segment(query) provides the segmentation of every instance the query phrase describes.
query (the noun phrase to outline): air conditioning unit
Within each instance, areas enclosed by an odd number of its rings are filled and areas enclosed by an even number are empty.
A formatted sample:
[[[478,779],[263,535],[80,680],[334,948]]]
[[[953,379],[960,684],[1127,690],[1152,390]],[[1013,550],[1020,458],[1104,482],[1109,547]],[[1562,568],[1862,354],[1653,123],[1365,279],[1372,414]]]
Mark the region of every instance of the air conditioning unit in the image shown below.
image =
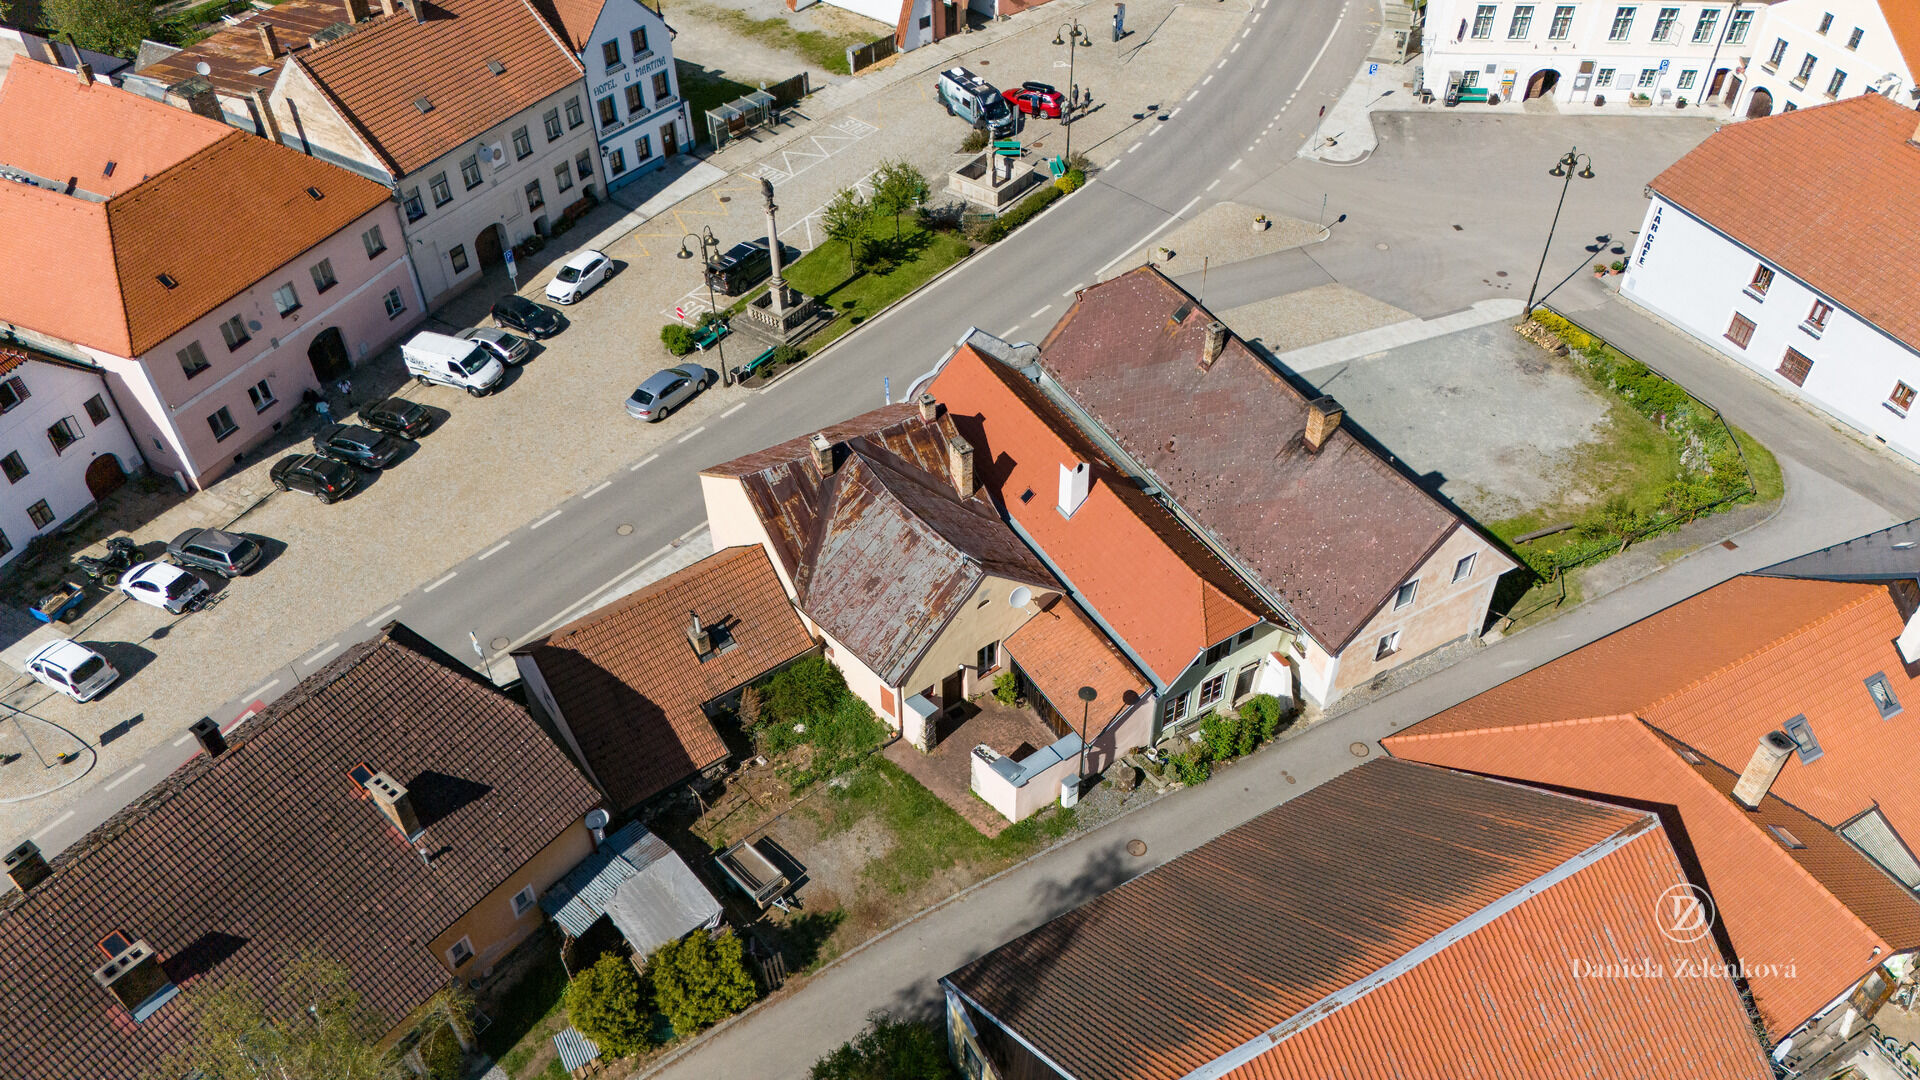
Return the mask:
[[[491,167],[497,168],[503,166],[506,161],[504,146],[497,142],[484,146],[483,151],[486,160]]]

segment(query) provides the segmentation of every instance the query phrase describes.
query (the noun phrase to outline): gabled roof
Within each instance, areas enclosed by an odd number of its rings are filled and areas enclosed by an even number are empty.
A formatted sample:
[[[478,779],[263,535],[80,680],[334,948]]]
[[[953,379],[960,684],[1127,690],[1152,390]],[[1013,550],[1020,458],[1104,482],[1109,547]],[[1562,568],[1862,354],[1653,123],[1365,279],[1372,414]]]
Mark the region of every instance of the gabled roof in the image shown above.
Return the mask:
[[[396,176],[406,176],[581,78],[581,66],[525,0],[425,0],[426,20],[417,23],[409,10],[375,17],[349,37],[301,54],[289,62],[305,70],[378,157],[387,171]],[[498,60],[505,72],[494,76],[487,61]],[[432,107],[423,114],[414,102],[423,97]]]
[[[1549,1080],[1607,1074],[1655,1076],[1678,1070],[1729,1078],[1770,1076],[1730,982],[1723,978],[1581,978],[1574,962],[1606,964],[1643,958],[1713,964],[1712,943],[1675,944],[1661,935],[1649,899],[1686,880],[1666,833],[1652,815],[1386,759],[1362,765],[966,964],[944,980],[993,1024],[1003,1025],[1076,1080],[1172,1080],[1204,1069],[1238,1078],[1389,1076],[1404,1080],[1474,1077]],[[1115,957],[1135,954],[1144,942],[1152,955],[1151,992],[1110,976]]]
[[[1903,579],[1920,579],[1920,519],[1908,521],[1754,571],[1756,576],[1863,582],[1884,582]]]
[[[1916,5],[1909,0],[1881,0],[1878,6],[1886,20],[1911,77],[1920,77],[1920,5]]]
[[[535,5],[567,46],[576,54],[584,54],[591,43],[592,33],[605,6],[614,0],[534,0]],[[621,2],[637,2],[637,0],[621,0]],[[622,42],[623,56],[626,45]]]
[[[22,169],[60,185],[73,178],[79,190],[103,199],[122,194],[233,133],[226,125],[98,82],[83,87],[72,71],[21,56],[12,64],[0,86],[0,165]]]
[[[599,796],[525,710],[403,626],[392,625],[353,648],[228,735],[229,749],[216,758],[196,757],[54,860],[52,876],[26,893],[0,898],[0,946],[11,974],[0,982],[0,1074],[25,1078],[144,1074],[186,1035],[183,1001],[174,1001],[136,1025],[87,974],[107,961],[95,944],[112,930],[149,941],[187,1000],[208,981],[239,975],[269,989],[286,954],[310,947],[348,967],[366,1004],[395,1025],[450,979],[428,943],[599,803]],[[408,786],[425,829],[423,859],[356,787],[348,771],[362,762]]]
[[[1004,648],[1055,712],[1089,742],[1113,720],[1130,710],[1153,690],[1131,662],[1089,621],[1068,596],[1057,596],[1004,640]],[[1082,686],[1095,689],[1096,699],[1084,707],[1078,696]]]
[[[1920,349],[1920,309],[1911,300],[1920,289],[1920,207],[1909,194],[1920,188],[1920,145],[1915,145],[1916,113],[1876,94],[1869,94],[1722,127],[1650,183],[1650,189],[1910,346]],[[1821,168],[1802,170],[1791,185],[1780,184],[1772,164],[1785,161],[1822,162]],[[1903,21],[1886,6],[1890,23]],[[1904,20],[1920,24],[1920,14]]]
[[[352,23],[346,0],[283,0],[267,10],[248,9],[200,41],[136,70],[138,75],[168,88],[197,76],[207,78],[216,91],[234,97],[248,97],[253,90],[271,91],[288,55],[307,51],[311,38],[336,25]],[[261,24],[272,24],[280,56],[268,58],[261,39]],[[203,63],[209,69],[203,76],[197,67]]]
[[[814,644],[761,547],[727,548],[565,626],[517,651],[533,660],[556,701],[588,767],[618,808],[630,808],[728,756],[728,750],[702,708],[709,702],[810,650]],[[702,661],[687,638],[691,614],[697,614],[705,626],[724,635],[725,647]]]
[[[1083,290],[1040,346],[1043,372],[1203,529],[1289,608],[1306,632],[1330,651],[1338,653],[1462,521],[1342,427],[1314,454],[1302,444],[1308,399],[1229,331],[1222,353],[1209,369],[1200,364],[1212,314],[1150,265]]]
[[[963,345],[946,364],[929,389],[951,413],[958,428],[974,445],[980,475],[1014,522],[1070,586],[1167,686],[1209,647],[1256,623],[1264,606],[1229,569],[1138,487],[1063,415],[1039,387],[1015,370]],[[1069,519],[1058,510],[1058,468],[1079,462],[1093,466],[1088,496]]]

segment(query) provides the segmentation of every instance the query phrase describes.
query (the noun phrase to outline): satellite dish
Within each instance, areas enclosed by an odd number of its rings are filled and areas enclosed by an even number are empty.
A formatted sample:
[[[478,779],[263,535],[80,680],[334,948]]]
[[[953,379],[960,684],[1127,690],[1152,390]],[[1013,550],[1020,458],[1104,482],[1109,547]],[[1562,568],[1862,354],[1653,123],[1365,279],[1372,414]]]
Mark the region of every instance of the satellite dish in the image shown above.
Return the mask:
[[[1011,607],[1018,609],[1026,607],[1030,602],[1032,595],[1031,590],[1025,586],[1018,586],[1011,591],[1008,600]]]
[[[603,809],[595,809],[588,812],[585,816],[585,825],[591,829],[602,829],[606,827],[611,819],[609,813]]]
[[[211,67],[207,62],[202,61],[195,64],[195,69],[198,74],[203,76],[211,74]]]

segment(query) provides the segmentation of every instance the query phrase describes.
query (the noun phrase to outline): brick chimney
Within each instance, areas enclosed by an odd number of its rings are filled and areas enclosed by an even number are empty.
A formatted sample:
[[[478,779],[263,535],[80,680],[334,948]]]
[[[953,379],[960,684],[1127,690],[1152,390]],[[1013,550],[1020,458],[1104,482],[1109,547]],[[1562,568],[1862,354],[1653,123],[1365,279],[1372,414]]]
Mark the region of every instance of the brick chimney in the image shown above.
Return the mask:
[[[970,443],[962,437],[956,435],[948,442],[949,466],[957,493],[963,499],[970,498],[975,491],[974,450]]]
[[[396,11],[396,0],[379,0],[381,11],[383,15],[393,15]]]
[[[711,634],[703,625],[697,613],[689,612],[688,638],[697,656],[704,658],[713,651]]]
[[[830,475],[834,471],[833,452],[833,445],[823,433],[816,433],[811,437],[810,446],[813,462],[816,468],[823,477]]]
[[[1782,770],[1786,761],[1795,751],[1795,745],[1791,738],[1782,731],[1774,730],[1760,737],[1755,751],[1732,791],[1734,799],[1749,810],[1756,809],[1767,794],[1772,784]]]
[[[374,774],[366,783],[366,788],[372,800],[390,822],[410,841],[418,836],[423,830],[407,789],[387,773],[382,772]]]
[[[94,82],[94,72],[90,64],[84,61],[78,61],[76,67],[76,73],[79,84],[83,86],[91,86]]]
[[[217,756],[225,751],[227,744],[218,724],[209,717],[204,717],[189,727],[189,732],[199,744],[201,749],[210,757]]]
[[[1311,452],[1317,453],[1340,425],[1344,411],[1337,401],[1328,395],[1309,402],[1303,438],[1306,448]]]
[[[367,0],[344,0],[346,15],[345,21],[350,24],[356,24],[369,18],[369,6]]]
[[[280,56],[281,51],[277,41],[273,24],[269,21],[263,21],[257,25],[261,44],[266,60],[270,61],[275,60]]]
[[[4,865],[7,874],[23,894],[52,875],[51,870],[39,848],[32,840],[24,840],[4,857]]]
[[[423,24],[426,20],[426,9],[425,0],[406,0],[406,6],[411,13],[416,24]]]
[[[255,88],[250,91],[250,96],[259,126],[259,134],[270,141],[280,142],[280,134],[278,122],[266,89]]]
[[[938,418],[938,402],[932,394],[923,392],[917,399],[920,418],[927,423],[933,423]]]
[[[1209,323],[1206,328],[1206,336],[1199,365],[1200,369],[1204,371],[1210,370],[1223,351],[1227,335],[1227,329],[1224,324],[1216,320]]]
[[[169,88],[167,92],[168,103],[183,108],[197,115],[224,122],[224,116],[212,84],[206,77],[197,75]]]

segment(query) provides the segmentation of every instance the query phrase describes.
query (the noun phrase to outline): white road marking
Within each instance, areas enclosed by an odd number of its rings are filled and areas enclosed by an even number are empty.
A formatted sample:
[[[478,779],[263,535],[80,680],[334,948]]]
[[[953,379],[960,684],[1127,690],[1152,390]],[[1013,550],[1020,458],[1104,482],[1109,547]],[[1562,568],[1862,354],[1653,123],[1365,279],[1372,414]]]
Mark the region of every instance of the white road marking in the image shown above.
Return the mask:
[[[1096,278],[1124,259],[1133,251],[1145,245],[1161,232],[1178,221],[1201,200],[1197,195],[1166,221],[1152,230],[1124,252],[1096,271]]]
[[[1183,105],[1172,110],[1169,114],[1169,119],[1177,116],[1183,108]]]
[[[194,736],[191,732],[175,740],[170,744],[176,747],[184,745],[194,739]]]
[[[262,698],[268,691],[279,684],[282,681],[276,678],[264,684],[247,696],[247,700],[251,701]]]
[[[402,610],[402,605],[395,605],[366,621],[363,625],[369,628],[376,628],[386,622],[395,614]]]
[[[1198,95],[1199,91],[1196,89],[1189,94],[1185,100],[1190,101]]]
[[[1261,12],[1254,12],[1251,17],[1250,22],[1257,23],[1261,16]]]
[[[1243,28],[1242,39],[1244,39],[1250,35],[1251,29],[1249,26],[1248,28],[1244,29]]]
[[[684,443],[692,439],[705,431],[706,427],[702,425],[688,432],[676,439],[676,443]]]
[[[1051,310],[1053,304],[1049,304],[1032,313],[1027,317],[1029,320],[1037,318]]]
[[[1230,171],[1238,168],[1244,159],[1242,158],[1237,158],[1230,166]]]
[[[708,526],[704,523],[697,525],[619,574],[534,629],[524,640],[535,638],[545,633],[553,627],[570,618],[582,608],[591,604],[593,600],[615,587],[632,575],[669,552]]]
[[[719,414],[720,418],[724,418],[730,416],[744,408],[748,402],[742,400]]]
[[[1343,6],[1341,17],[1336,20],[1335,26],[1331,28],[1327,38],[1294,89],[1294,93],[1298,92],[1311,75],[1314,69],[1329,47],[1337,34],[1347,9]]]
[[[1211,82],[1214,76],[1210,74],[1204,78],[1201,85],[1203,86]]]
[[[504,540],[477,556],[477,561],[482,561],[503,550],[510,545],[510,541]]]
[[[1250,144],[1247,148],[1246,153],[1252,153],[1257,148],[1258,142],[1257,138],[1254,144]]]
[[[429,593],[454,579],[457,575],[458,571],[451,571],[442,577],[424,587],[423,593]]]
[[[1062,293],[1063,298],[1073,296],[1086,287],[1083,282]]]
[[[1209,184],[1205,190],[1209,192],[1212,190],[1219,184],[1220,180],[1217,178]]]
[[[333,642],[322,648],[317,652],[304,660],[300,663],[311,665],[340,647],[339,642]]]
[[[50,832],[55,828],[74,817],[76,810],[68,810],[50,822],[38,832],[32,834],[35,840]]]
[[[129,779],[146,768],[146,763],[142,762],[130,768],[114,779],[102,785],[102,790],[110,790]]]
[[[1002,340],[1012,340],[1025,323],[1017,323],[1008,328],[1006,332],[1006,337]]]
[[[1225,66],[1227,62],[1227,58],[1222,58],[1216,66],[1216,70]]]
[[[1158,133],[1162,128],[1162,126],[1157,125],[1148,131],[1148,136],[1149,138]]]
[[[556,510],[538,520],[529,526],[530,530],[535,530],[550,522],[563,514],[561,510]]]
[[[1236,41],[1230,49],[1230,53],[1237,53],[1243,42]]]
[[[581,494],[583,500],[590,498],[611,486],[611,481],[603,481],[602,483],[587,491]]]
[[[1138,141],[1129,147],[1126,153],[1130,154],[1133,152],[1138,150],[1142,144],[1142,141]]]
[[[656,453],[649,456],[629,467],[629,471],[635,471],[658,459],[660,455]]]

